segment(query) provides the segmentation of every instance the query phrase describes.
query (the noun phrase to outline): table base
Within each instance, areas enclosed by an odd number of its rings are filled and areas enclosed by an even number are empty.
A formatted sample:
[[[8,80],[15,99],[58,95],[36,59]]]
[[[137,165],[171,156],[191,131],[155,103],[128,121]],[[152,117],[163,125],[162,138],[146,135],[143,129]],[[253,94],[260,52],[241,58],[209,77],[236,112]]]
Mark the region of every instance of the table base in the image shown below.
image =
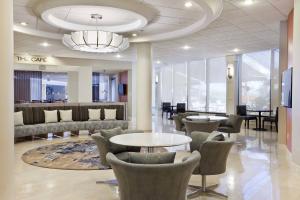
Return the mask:
[[[258,131],[267,131],[267,129],[261,128],[253,128],[253,130]]]

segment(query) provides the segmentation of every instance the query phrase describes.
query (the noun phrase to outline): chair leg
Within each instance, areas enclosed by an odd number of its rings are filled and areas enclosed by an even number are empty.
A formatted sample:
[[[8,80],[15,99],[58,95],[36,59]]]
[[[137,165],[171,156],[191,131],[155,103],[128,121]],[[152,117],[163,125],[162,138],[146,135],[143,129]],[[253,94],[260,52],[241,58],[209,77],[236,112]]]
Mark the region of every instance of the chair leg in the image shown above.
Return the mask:
[[[256,130],[258,127],[258,119],[256,117]]]
[[[248,120],[247,125],[248,130],[250,127],[250,120]]]
[[[206,176],[204,175],[202,175],[202,186],[198,186],[190,185],[188,186],[197,190],[197,191],[187,195],[188,199],[192,199],[197,197],[201,195],[210,195],[217,196],[225,198],[229,198],[225,195],[217,192],[216,193],[213,189],[219,186],[218,185],[218,184],[210,186],[207,187],[206,182]]]
[[[272,129],[273,123],[274,122],[270,122],[271,124],[271,129],[270,127],[271,131],[272,132],[273,127]]]
[[[278,122],[275,122],[276,130],[278,133]]]

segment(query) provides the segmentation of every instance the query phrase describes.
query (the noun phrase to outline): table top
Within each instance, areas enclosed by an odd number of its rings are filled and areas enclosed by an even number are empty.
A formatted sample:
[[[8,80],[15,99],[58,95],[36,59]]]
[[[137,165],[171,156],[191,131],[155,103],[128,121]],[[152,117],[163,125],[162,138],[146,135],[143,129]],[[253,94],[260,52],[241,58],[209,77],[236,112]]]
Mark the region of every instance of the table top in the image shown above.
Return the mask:
[[[201,115],[195,115],[193,116],[187,116],[186,118],[190,120],[202,120],[215,121],[219,121],[226,120],[229,118],[227,117],[221,116],[217,116]]]
[[[249,112],[274,112],[271,110],[246,110]]]
[[[115,136],[109,139],[111,143],[127,146],[144,147],[168,147],[181,145],[186,144],[191,142],[192,140],[190,137],[183,135],[168,133],[132,133],[128,134],[124,134]]]

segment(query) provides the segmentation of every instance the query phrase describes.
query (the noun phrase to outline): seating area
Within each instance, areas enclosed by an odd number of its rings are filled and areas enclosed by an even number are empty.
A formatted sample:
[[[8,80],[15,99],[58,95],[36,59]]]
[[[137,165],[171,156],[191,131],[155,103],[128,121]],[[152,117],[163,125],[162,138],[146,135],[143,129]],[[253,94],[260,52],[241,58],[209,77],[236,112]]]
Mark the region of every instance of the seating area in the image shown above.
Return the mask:
[[[0,7],[0,95],[0,200],[217,200],[221,199],[236,200],[299,200],[300,160],[300,56],[300,0],[94,0],[0,0]]]
[[[80,103],[63,103],[47,104],[41,103],[43,104],[15,104],[15,113],[21,113],[21,119],[19,124],[15,125],[15,139],[28,136],[33,137],[33,136],[44,135],[47,137],[48,133],[61,134],[68,131],[72,132],[72,134],[78,135],[80,130],[88,130],[91,134],[98,130],[105,129],[109,129],[119,127],[123,129],[128,129],[128,123],[126,113],[126,104],[124,103],[107,104],[103,103],[92,103],[88,104]],[[90,119],[91,115],[89,110],[95,110],[99,112],[99,119]],[[55,121],[47,121],[47,111],[54,111],[54,116],[48,116],[48,118],[52,117]],[[60,111],[69,111],[70,113],[69,119],[63,119],[62,112]],[[106,111],[110,111],[110,110],[114,112],[114,116],[111,118],[105,115]]]

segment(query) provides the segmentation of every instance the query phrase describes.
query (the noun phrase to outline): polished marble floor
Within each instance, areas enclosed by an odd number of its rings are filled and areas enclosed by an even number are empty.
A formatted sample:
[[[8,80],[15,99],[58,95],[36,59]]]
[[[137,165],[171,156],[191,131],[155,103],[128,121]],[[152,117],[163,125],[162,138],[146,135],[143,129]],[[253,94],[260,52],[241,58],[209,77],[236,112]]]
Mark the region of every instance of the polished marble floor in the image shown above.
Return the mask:
[[[242,129],[241,133],[232,137],[236,142],[230,153],[227,165],[227,172],[219,176],[209,176],[207,181],[208,185],[219,183],[217,191],[229,195],[228,199],[241,200],[300,200],[300,167],[294,164],[291,160],[290,155],[285,147],[277,144],[277,133],[273,132],[258,132],[250,130]],[[47,140],[39,140],[17,143],[15,146],[15,161],[16,165],[15,170],[16,200],[118,200],[117,189],[111,186],[95,184],[96,180],[106,180],[114,178],[112,170],[106,170],[82,171],[46,169],[28,165],[21,160],[21,155],[28,150],[35,147],[70,140],[76,140],[78,137],[67,137]],[[153,121],[153,130],[157,132],[175,132],[173,121],[165,119],[162,120],[160,116],[154,116]],[[169,148],[168,151],[177,151],[176,159],[179,160],[190,153],[187,152],[188,146],[181,146],[174,148]],[[201,176],[192,176],[190,184],[200,185],[201,181]],[[197,200],[219,199],[220,198],[204,196],[194,199]],[[90,138],[84,131],[79,137],[83,138]]]

